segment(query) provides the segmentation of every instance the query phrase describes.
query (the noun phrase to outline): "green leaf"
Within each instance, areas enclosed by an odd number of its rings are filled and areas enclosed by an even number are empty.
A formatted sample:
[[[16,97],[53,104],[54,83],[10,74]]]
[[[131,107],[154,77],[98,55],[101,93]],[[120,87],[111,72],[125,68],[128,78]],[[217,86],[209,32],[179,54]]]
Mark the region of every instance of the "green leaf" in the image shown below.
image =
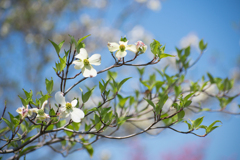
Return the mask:
[[[85,144],[87,144],[89,142],[83,138],[81,139],[83,143],[83,145],[83,147],[86,149],[90,156],[91,158],[93,156],[94,152],[92,145],[88,144],[90,145],[84,145]]]
[[[77,43],[74,37],[70,35],[68,36],[71,38],[71,42],[69,43],[73,44],[74,43],[76,49],[77,45]]]
[[[81,125],[81,123],[72,122],[72,124],[74,128],[75,131],[78,131]]]
[[[33,93],[31,89],[30,92],[27,92],[27,91],[23,89],[23,90],[25,94],[27,99],[32,99]]]
[[[190,54],[191,47],[189,45],[186,49],[185,47],[184,54],[187,58]]]
[[[144,73],[145,67],[141,68],[137,68],[138,71],[141,77]]]
[[[207,42],[205,45],[203,39],[202,38],[201,41],[199,43],[199,48],[202,52],[203,51],[206,49],[207,45]]]
[[[159,100],[157,104],[156,105],[156,110],[155,110],[157,114],[159,114],[163,107],[163,106],[168,99],[168,95],[167,94],[165,95],[159,95]]]
[[[130,98],[128,97],[123,98],[122,96],[118,94],[117,97],[118,95],[119,101],[119,106],[121,107],[125,107],[123,106],[127,103],[125,102]]]
[[[88,35],[83,37],[79,39],[77,44],[78,44],[88,37],[92,35],[90,34]]]
[[[67,135],[67,136],[71,137],[69,136],[72,136],[73,133],[69,131],[64,131]],[[74,130],[74,127],[72,125],[68,125],[66,128],[73,130]]]
[[[18,95],[19,99],[20,98],[23,105],[25,108],[28,104],[28,102],[24,99]]]
[[[184,97],[184,98],[183,100],[185,104],[191,96],[192,97],[195,93],[191,93],[189,94],[188,95]]]
[[[49,41],[51,42],[55,49],[59,57],[59,55],[60,51],[65,41],[63,41],[57,45],[56,43],[50,40]]]
[[[133,77],[128,77],[130,78],[126,78],[121,81],[118,85],[118,90],[120,90],[121,86],[129,79]]]
[[[184,119],[185,113],[183,109],[182,111],[177,114],[178,116],[178,120],[181,120],[183,117]]]
[[[41,105],[45,102],[44,101],[48,100],[51,96],[47,94],[45,95],[43,95],[40,99],[39,97],[39,102]]]
[[[28,130],[29,132],[37,128],[40,128],[42,126],[38,125],[31,125],[33,126],[29,126]]]
[[[56,124],[56,127],[59,128],[65,125],[66,124],[66,120],[65,119],[60,121]]]
[[[160,47],[162,46],[159,41],[158,41],[154,39],[154,41],[150,44],[151,52],[156,56],[158,56],[160,53]]]
[[[52,130],[54,127],[54,125],[52,124],[48,126],[46,130],[49,131],[47,130]]]
[[[20,120],[16,118],[9,112],[7,113],[9,114],[12,124],[16,125],[14,126],[17,127],[20,121]]]
[[[183,56],[181,55],[183,50],[184,49],[179,49],[176,47],[174,48],[176,49],[179,59]]]
[[[198,118],[194,121],[193,122],[193,127],[196,128],[202,123],[204,116],[199,118]]]
[[[86,103],[89,99],[92,94],[95,87],[93,87],[93,88],[84,94],[82,94],[82,99],[83,103]]]
[[[118,120],[117,124],[120,126],[124,124],[125,123],[127,119],[132,118],[130,117],[119,117]]]
[[[178,97],[180,95],[181,91],[181,85],[176,86],[178,85],[174,86],[175,96]]]
[[[152,101],[148,99],[143,98],[145,99],[143,100],[146,100],[150,106],[151,105],[155,110],[156,107]]]
[[[186,102],[184,106],[184,107],[188,107],[192,102],[193,101],[190,100],[186,101]]]
[[[162,53],[159,57],[160,59],[168,57],[175,57],[175,55],[172,55],[163,53],[163,55]]]
[[[33,146],[31,146],[27,147],[21,151],[20,152],[19,157],[20,157],[26,153],[24,152],[28,152],[26,151],[33,149],[37,147],[37,145]]]
[[[118,72],[108,71],[108,75],[107,79],[114,78],[112,79],[116,79],[117,75],[117,73]]]
[[[9,127],[12,131],[14,130],[14,126],[11,122],[6,119],[2,117],[2,121],[3,119],[4,121]]]
[[[211,125],[209,125],[207,129],[207,133],[209,133],[218,127],[221,127],[219,126],[214,126],[215,124],[219,122],[219,123],[223,123],[219,120],[214,121]]]
[[[211,83],[215,83],[215,80],[214,79],[210,73],[207,73],[208,76]]]
[[[8,131],[9,129],[8,125],[7,127],[0,129],[0,134],[2,134],[4,132]]]
[[[46,87],[47,92],[50,94],[52,93],[54,83],[52,77],[51,80],[48,80],[46,77],[45,81]]]
[[[188,125],[188,129],[191,130],[192,129],[192,125],[185,120],[186,121],[182,121]]]
[[[206,108],[202,108],[201,111],[210,111],[212,109]]]

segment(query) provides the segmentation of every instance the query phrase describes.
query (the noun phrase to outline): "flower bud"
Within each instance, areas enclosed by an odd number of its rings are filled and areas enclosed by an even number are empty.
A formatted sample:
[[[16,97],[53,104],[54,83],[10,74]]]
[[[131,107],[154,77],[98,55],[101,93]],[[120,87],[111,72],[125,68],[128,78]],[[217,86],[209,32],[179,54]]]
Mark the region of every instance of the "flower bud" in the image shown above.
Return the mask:
[[[147,49],[147,45],[145,45],[142,41],[138,41],[136,44],[136,46],[137,50],[141,53],[145,53],[145,52]]]

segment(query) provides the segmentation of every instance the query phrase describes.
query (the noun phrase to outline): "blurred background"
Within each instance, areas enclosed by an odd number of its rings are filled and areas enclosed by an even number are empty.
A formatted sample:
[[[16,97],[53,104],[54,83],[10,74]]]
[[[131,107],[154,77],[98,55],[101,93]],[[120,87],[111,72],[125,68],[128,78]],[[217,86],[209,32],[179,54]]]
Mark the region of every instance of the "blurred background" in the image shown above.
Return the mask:
[[[236,83],[235,90],[239,92],[240,66],[240,1],[236,0],[228,1],[210,1],[204,0],[200,1],[180,0],[74,0],[40,1],[18,0],[0,0],[0,107],[4,108],[4,101],[7,100],[7,111],[13,112],[22,104],[17,95],[23,95],[22,87],[29,92],[30,88],[35,93],[41,90],[45,93],[45,78],[54,78],[54,91],[59,91],[59,82],[52,68],[58,57],[48,39],[58,43],[65,40],[64,49],[68,50],[70,39],[68,34],[73,35],[76,39],[91,34],[91,36],[85,40],[86,48],[89,54],[100,53],[102,57],[102,66],[96,67],[98,71],[107,67],[114,62],[107,48],[107,42],[118,42],[121,36],[127,36],[130,45],[141,39],[148,47],[147,52],[136,60],[136,63],[148,62],[153,56],[150,52],[150,44],[154,38],[166,45],[166,53],[175,54],[175,47],[182,48],[191,45],[191,57],[193,61],[199,56],[198,43],[202,38],[208,43],[207,49],[198,63],[189,70],[187,79],[196,81],[208,72],[217,77],[226,78],[234,78]],[[202,113],[191,117],[192,119],[205,115],[204,123],[209,124],[217,119],[222,121],[223,125],[204,138],[200,138],[193,135],[184,135],[166,129],[157,136],[153,136],[146,134],[140,135],[134,138],[123,140],[100,140],[93,146],[95,150],[92,159],[101,160],[121,160],[125,159],[142,160],[154,159],[175,160],[187,160],[240,159],[239,147],[240,149],[239,125],[240,115],[231,115],[220,113]],[[123,88],[124,91],[129,92],[138,87],[135,80],[139,78],[136,68],[123,68],[117,68],[119,80],[133,75],[134,78],[128,83],[133,89]],[[54,153],[49,147],[45,147],[27,155],[27,159],[36,159],[37,154],[39,159],[64,159],[60,154]],[[78,87],[95,86],[101,78],[106,79],[106,72],[94,78],[90,79],[83,84],[78,85],[68,96],[76,96],[80,94]],[[169,73],[175,73],[174,59],[166,59],[153,67],[161,69],[170,63]],[[80,151],[69,155],[66,159],[91,159],[86,151]],[[238,105],[240,101],[237,99],[228,107],[231,112],[240,113]],[[218,101],[202,98],[207,108],[218,106]],[[152,66],[147,66],[146,77],[155,71]],[[177,129],[182,130],[187,129],[186,124],[178,124]],[[69,76],[75,75],[79,71],[72,70]],[[127,58],[134,57],[133,53],[128,52]],[[78,80],[74,80],[67,84],[67,88],[73,83]],[[126,126],[126,133],[131,129]]]

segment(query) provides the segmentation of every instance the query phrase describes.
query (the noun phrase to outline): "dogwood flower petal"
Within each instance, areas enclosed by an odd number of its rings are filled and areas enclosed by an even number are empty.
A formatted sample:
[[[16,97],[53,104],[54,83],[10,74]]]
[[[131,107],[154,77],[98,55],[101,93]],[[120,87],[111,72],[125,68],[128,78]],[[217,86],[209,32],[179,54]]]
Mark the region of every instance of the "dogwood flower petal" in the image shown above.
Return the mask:
[[[84,63],[80,60],[77,60],[73,61],[73,64],[75,64],[74,68],[77,69],[82,69],[84,65]]]
[[[126,51],[127,50],[131,51],[135,53],[137,52],[137,48],[136,45],[127,45],[126,47]]]
[[[72,107],[76,107],[77,103],[77,100],[76,99],[71,102]]]
[[[74,57],[82,60],[83,60],[88,58],[88,54],[85,48],[81,48],[80,51],[81,52]]]
[[[55,99],[59,105],[60,103],[62,106],[66,106],[64,105],[66,104],[65,97],[64,97],[62,92],[58,91],[55,95]]]
[[[46,120],[44,119],[49,118],[51,117],[47,114],[45,113],[42,115],[37,114],[36,119],[40,120],[41,121]]]
[[[120,52],[122,51],[117,51],[115,54],[115,55],[118,59],[126,56],[127,54],[127,52],[126,51]]]
[[[93,55],[88,59],[90,64],[93,65],[97,65],[97,66],[101,64],[101,55],[99,54],[95,54]]]
[[[71,112],[71,119],[75,122],[80,122],[83,117],[84,119],[84,112],[78,108],[73,108],[73,112]]]
[[[124,42],[125,41],[119,41],[119,44],[122,45],[127,46],[128,41]]]
[[[28,105],[27,104],[26,109],[24,106],[20,107],[15,111],[20,114],[21,118],[22,119],[23,119],[28,116],[29,117],[33,116],[32,115],[32,110],[30,109],[28,109]]]
[[[44,102],[42,105],[41,109],[45,109],[44,108],[48,102],[47,100],[45,101]]]
[[[108,45],[107,45],[110,52],[114,52],[120,49],[119,48],[120,45],[114,42],[108,42]]]
[[[82,73],[84,77],[95,77],[97,75],[97,71],[91,66],[93,65],[86,65],[88,66],[84,66],[82,69]]]

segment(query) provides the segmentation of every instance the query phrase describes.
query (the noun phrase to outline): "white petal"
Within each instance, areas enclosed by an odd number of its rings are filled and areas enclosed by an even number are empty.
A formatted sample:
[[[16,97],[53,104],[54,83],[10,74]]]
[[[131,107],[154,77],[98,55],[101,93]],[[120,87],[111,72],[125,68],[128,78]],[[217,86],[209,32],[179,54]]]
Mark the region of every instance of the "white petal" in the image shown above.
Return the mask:
[[[54,105],[51,106],[55,113],[57,112],[58,109],[59,108]]]
[[[85,48],[81,48],[80,51],[81,52],[74,57],[82,60],[83,60],[88,58],[88,54]]]
[[[64,124],[69,124],[69,122],[71,119],[71,118],[70,114],[67,115],[70,115],[66,117],[66,123]]]
[[[77,108],[73,108],[73,112],[71,112],[71,119],[75,122],[80,122],[83,117],[84,119],[84,113],[81,109]]]
[[[119,50],[119,44],[118,44],[114,42],[108,42],[108,45],[107,45],[110,52],[114,52],[118,50]]]
[[[59,109],[60,113],[62,113],[66,111],[66,107],[65,106],[61,106]]]
[[[128,41],[124,42],[123,41],[119,41],[119,44],[122,45],[127,46]]]
[[[84,66],[82,70],[82,73],[84,77],[95,77],[97,75],[97,71],[91,66],[93,65],[86,65],[88,66]]]
[[[99,54],[95,54],[93,55],[88,59],[90,64],[95,65],[100,65],[101,63],[101,55]]]
[[[135,53],[137,52],[137,48],[136,45],[127,45],[126,47],[126,51],[127,50],[131,51]]]
[[[19,107],[16,111],[17,113],[22,114],[22,112],[23,108],[21,107]]]
[[[72,107],[75,107],[77,104],[77,100],[76,99],[71,102]]]
[[[38,111],[38,109],[37,108],[33,108],[29,110],[31,110],[31,112],[37,113]]]
[[[42,108],[40,109],[44,109],[44,108],[48,102],[47,100],[43,102],[45,103],[42,104]]]
[[[74,63],[72,64],[75,64],[74,68],[77,69],[82,69],[84,65],[82,61],[78,60],[76,60],[72,62]]]
[[[117,51],[115,55],[118,59],[126,56],[127,54],[127,52],[126,51],[120,52],[122,51]]]
[[[55,99],[59,105],[60,103],[62,106],[66,106],[64,105],[66,104],[65,97],[64,97],[62,92],[58,91],[55,95]]]

